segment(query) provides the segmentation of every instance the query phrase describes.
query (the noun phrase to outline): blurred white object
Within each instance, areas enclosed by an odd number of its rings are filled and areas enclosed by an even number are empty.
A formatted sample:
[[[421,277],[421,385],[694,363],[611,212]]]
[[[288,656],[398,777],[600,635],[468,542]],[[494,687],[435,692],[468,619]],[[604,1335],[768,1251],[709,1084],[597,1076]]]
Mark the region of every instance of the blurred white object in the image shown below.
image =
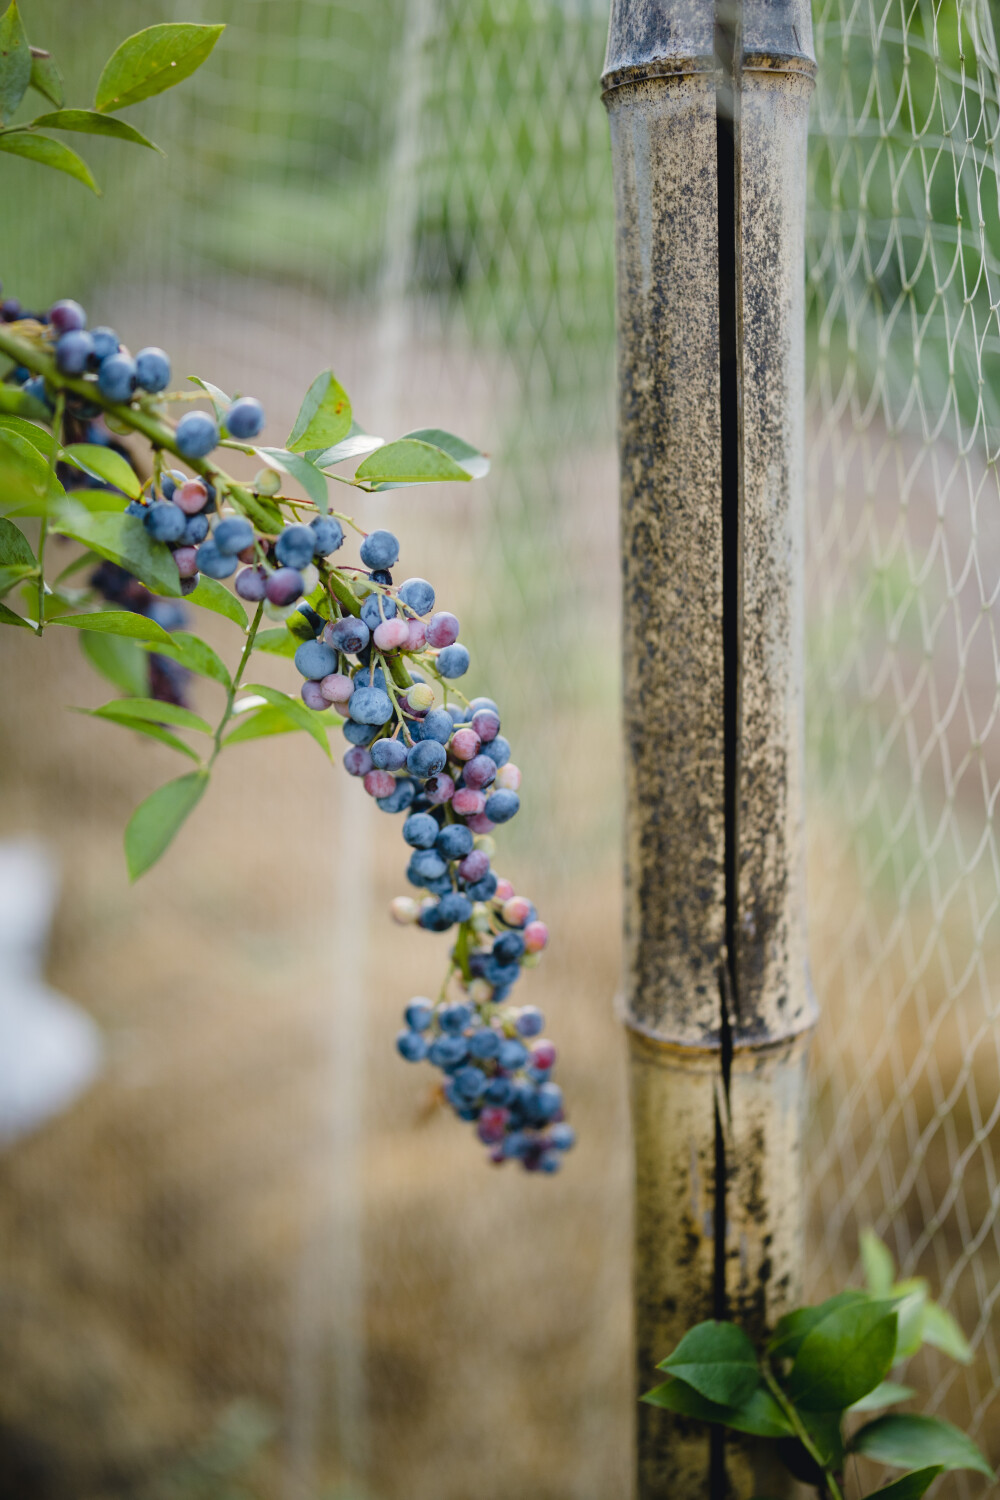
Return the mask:
[[[102,1067],[103,1047],[98,1027],[80,1008],[47,986],[41,973],[57,897],[58,880],[55,861],[39,841],[21,840],[0,843],[0,1146],[8,1145],[65,1109],[90,1085]]]

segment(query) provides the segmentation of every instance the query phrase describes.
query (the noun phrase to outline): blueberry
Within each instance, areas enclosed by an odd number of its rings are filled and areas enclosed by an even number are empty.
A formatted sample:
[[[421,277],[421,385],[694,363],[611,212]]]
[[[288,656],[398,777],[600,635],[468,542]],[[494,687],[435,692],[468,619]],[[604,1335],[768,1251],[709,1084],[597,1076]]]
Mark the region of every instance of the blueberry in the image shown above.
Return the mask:
[[[562,1109],[563,1097],[561,1088],[553,1082],[546,1082],[539,1086],[535,1094],[536,1107],[543,1120],[551,1120]]]
[[[479,881],[467,887],[467,893],[474,901],[481,902],[490,900],[496,892],[498,882],[495,874],[491,870]]]
[[[456,1092],[469,1101],[481,1098],[487,1081],[481,1069],[471,1064],[465,1064],[457,1069],[452,1076],[452,1081]]]
[[[443,709],[432,709],[421,722],[419,738],[424,741],[434,740],[443,745],[447,745],[453,732],[454,726],[448,713]]]
[[[461,924],[470,920],[472,913],[472,904],[462,893],[450,891],[441,896],[438,906],[438,920],[449,925],[453,923]]]
[[[458,704],[448,704],[445,709],[451,718],[455,726],[471,721],[471,710]]]
[[[491,741],[481,746],[481,753],[493,761],[498,770],[509,762],[511,754],[511,748],[508,741],[502,735],[498,735]]]
[[[315,639],[301,643],[295,651],[294,660],[296,668],[303,677],[316,681],[335,672],[337,663],[337,654],[332,648]]]
[[[443,769],[446,763],[447,755],[444,746],[434,739],[417,743],[409,751],[407,757],[407,767],[412,775],[422,777],[430,776]]]
[[[502,824],[513,818],[519,810],[520,804],[520,799],[517,793],[507,790],[500,790],[491,794],[487,799],[485,814],[488,819],[495,824]]]
[[[327,516],[318,516],[309,524],[313,534],[313,555],[318,558],[326,556],[336,551],[342,546],[344,539],[344,532],[340,522],[336,518]]]
[[[513,963],[520,959],[525,950],[524,937],[518,932],[508,932],[496,940],[493,947],[493,956],[503,964]]]
[[[498,1056],[500,1045],[500,1038],[497,1032],[490,1028],[486,1027],[474,1033],[468,1040],[469,1053],[474,1057],[484,1060],[494,1059]]]
[[[16,321],[21,318],[23,309],[19,299],[11,297],[4,300],[0,305],[0,318],[3,322],[8,323]]]
[[[422,881],[435,880],[446,875],[446,864],[434,850],[426,849],[416,849],[409,862],[409,869],[419,876]]]
[[[353,745],[369,745],[376,732],[375,727],[347,719],[342,726],[344,737]]]
[[[466,763],[463,774],[464,785],[471,789],[479,790],[489,785],[494,781],[496,774],[496,765],[489,756],[479,754]]]
[[[101,392],[108,400],[118,403],[124,403],[130,400],[136,385],[136,364],[128,355],[117,353],[109,356],[101,362],[98,372],[97,382]]]
[[[369,575],[370,579],[373,583],[389,587],[392,583],[392,575],[387,569],[375,569]]]
[[[439,824],[435,818],[425,813],[411,814],[403,825],[402,834],[405,842],[415,848],[429,850],[434,848],[439,831]]]
[[[166,543],[177,542],[183,538],[187,523],[187,518],[178,506],[168,501],[159,501],[147,507],[143,518],[146,529],[153,540]]]
[[[363,746],[353,746],[343,755],[343,764],[348,774],[357,777],[365,777],[372,768],[372,762],[368,750]],[[317,686],[307,682],[303,688]]]
[[[406,762],[407,752],[405,745],[399,740],[388,738],[383,738],[376,741],[372,746],[372,760],[376,768],[392,772],[400,770]]]
[[[232,404],[225,415],[224,424],[230,435],[237,440],[248,440],[257,437],[262,430],[265,422],[263,409],[259,401],[252,397],[242,397]]]
[[[576,1132],[568,1123],[560,1122],[552,1126],[549,1136],[552,1145],[556,1150],[565,1151],[572,1148],[576,1140]]]
[[[477,711],[484,709],[490,710],[499,716],[499,708],[495,701],[490,698],[483,696],[476,696],[469,704],[470,715],[474,716]]]
[[[252,545],[254,540],[254,531],[251,522],[244,516],[230,516],[218,522],[213,533],[213,540],[220,553],[235,555]]]
[[[413,578],[405,581],[398,590],[399,596],[405,604],[419,616],[427,615],[433,610],[435,599],[435,593],[433,587],[427,581],[420,578]]]
[[[398,610],[394,599],[376,594],[372,594],[366,598],[361,608],[361,619],[368,626],[370,630],[374,630],[383,620],[395,618]]]
[[[281,607],[295,602],[303,594],[305,586],[301,572],[292,568],[279,568],[269,575],[266,585],[266,596],[271,603]]]
[[[197,552],[197,564],[200,571],[215,579],[230,577],[237,567],[237,558],[233,555],[221,552],[211,537],[200,545]]]
[[[23,388],[24,394],[38,400],[51,409],[53,408],[53,402],[47,391],[43,376],[34,376],[26,382]]]
[[[408,1028],[417,1032],[426,1030],[430,1027],[433,1017],[433,1006],[430,1001],[421,997],[416,997],[407,1005],[404,1015]]]
[[[414,1030],[404,1030],[399,1033],[396,1040],[397,1050],[404,1059],[411,1062],[421,1061],[427,1057],[429,1048],[427,1039]]]
[[[182,416],[177,424],[175,435],[176,445],[183,457],[189,459],[200,459],[206,457],[219,443],[219,429],[213,418],[206,413],[198,411],[189,411]]]
[[[92,330],[91,334],[93,359],[98,363],[119,351],[119,341],[116,331],[103,325]]]
[[[452,1034],[457,1034],[463,1031],[472,1021],[474,1014],[473,1007],[465,1002],[455,1002],[442,1007],[438,1015],[438,1021],[442,1031]]]
[[[503,1152],[505,1157],[517,1160],[523,1160],[527,1158],[532,1149],[533,1143],[531,1138],[525,1131],[510,1131],[503,1141]]]
[[[329,632],[330,642],[335,648],[347,654],[357,654],[368,645],[370,637],[369,626],[363,621],[351,616],[346,616],[335,624]]]
[[[459,631],[459,621],[454,615],[446,611],[440,611],[432,616],[427,626],[427,643],[436,648],[444,648],[453,644],[457,639]]]
[[[458,824],[445,826],[439,833],[436,842],[436,848],[441,855],[449,861],[463,858],[473,849],[473,835],[464,825]]]
[[[278,537],[275,546],[275,555],[279,564],[301,570],[308,566],[313,559],[315,536],[309,526],[294,524],[285,527]]]
[[[442,649],[439,653],[437,660],[437,669],[440,675],[447,679],[452,679],[462,677],[468,669],[470,662],[470,657],[467,648],[459,644],[455,644]]]
[[[93,340],[90,334],[82,330],[72,330],[61,335],[55,346],[55,359],[57,367],[63,374],[76,377],[83,374],[93,353]]]
[[[381,811],[391,814],[396,814],[405,810],[413,802],[416,792],[415,782],[407,778],[397,778],[395,789],[389,796],[377,800],[376,804]]]
[[[515,1023],[516,1029],[521,1036],[532,1037],[540,1035],[544,1027],[544,1016],[538,1008],[533,1006],[526,1006],[521,1011]]]
[[[498,1054],[498,1063],[503,1070],[510,1072],[522,1067],[528,1060],[528,1052],[521,1042],[515,1039],[504,1039],[501,1044]]]
[[[131,500],[125,508],[125,514],[141,518],[145,518],[147,507],[141,501],[135,500]]]
[[[356,722],[368,725],[381,725],[387,723],[393,716],[393,708],[389,695],[380,688],[372,687],[356,688],[348,704],[349,717]]]
[[[187,518],[184,535],[182,539],[185,545],[198,545],[207,538],[209,527],[207,515],[199,514]]]
[[[370,533],[361,544],[360,555],[362,563],[369,569],[387,569],[392,567],[399,555],[399,542],[393,534],[384,530],[377,530]]]
[[[169,358],[163,350],[155,346],[149,346],[139,351],[135,360],[137,384],[150,393],[158,393],[166,389],[170,382],[171,374],[171,366]]]
[[[494,740],[499,732],[500,726],[500,717],[494,710],[486,708],[479,708],[474,714],[471,722],[472,728],[478,736],[482,744],[486,744]]]
[[[48,314],[48,321],[60,334],[68,331],[85,329],[87,320],[86,313],[79,303],[71,299],[64,299],[53,305]],[[19,315],[22,310],[18,307]]]
[[[436,1038],[429,1048],[428,1055],[429,1060],[437,1066],[445,1069],[455,1067],[462,1063],[467,1055],[467,1046],[463,1037],[457,1035],[445,1034]]]
[[[494,1077],[488,1084],[484,1094],[485,1101],[489,1104],[501,1106],[507,1106],[514,1098],[515,1087],[511,1080],[501,1077]],[[475,1036],[469,1044],[471,1050],[472,1042],[476,1040]],[[476,1037],[483,1034],[477,1032]]]

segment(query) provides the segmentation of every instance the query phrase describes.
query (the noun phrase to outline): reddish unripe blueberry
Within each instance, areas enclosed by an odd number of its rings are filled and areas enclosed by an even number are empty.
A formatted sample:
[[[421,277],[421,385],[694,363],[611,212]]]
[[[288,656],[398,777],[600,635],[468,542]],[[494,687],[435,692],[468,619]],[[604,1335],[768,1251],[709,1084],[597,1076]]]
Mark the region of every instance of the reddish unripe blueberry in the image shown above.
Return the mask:
[[[368,748],[361,746],[353,746],[346,751],[343,757],[343,764],[350,775],[357,777],[365,777],[374,768]]]
[[[505,902],[515,895],[515,890],[512,884],[508,879],[499,879],[494,899],[501,903]]]
[[[470,728],[464,727],[456,730],[452,736],[449,746],[450,752],[455,759],[465,762],[470,761],[478,754],[481,747],[480,737]]]
[[[244,569],[237,574],[235,581],[235,591],[240,597],[249,602],[259,602],[266,597],[267,574],[262,567],[251,567]]]
[[[549,1069],[554,1065],[557,1053],[554,1044],[546,1039],[539,1039],[531,1049],[531,1063],[534,1067],[545,1070]]]
[[[352,679],[348,675],[337,672],[328,675],[320,680],[319,685],[322,693],[327,702],[333,704],[344,704],[351,698],[354,686]]]
[[[312,680],[308,680],[303,683],[300,691],[303,702],[311,709],[319,711],[325,710],[328,706],[319,688],[319,682]]]
[[[79,303],[71,299],[65,299],[54,304],[49,312],[49,323],[60,333],[86,328],[87,319],[84,310]]]
[[[394,776],[390,772],[375,769],[371,769],[364,777],[365,790],[374,798],[384,798],[389,796],[395,791],[396,783]]]
[[[193,577],[197,571],[197,548],[190,546],[176,548],[173,553],[174,560],[177,566],[180,578],[184,579]]]
[[[424,794],[432,804],[440,805],[452,800],[455,794],[455,784],[453,779],[444,772],[429,776],[424,785]]]
[[[498,770],[494,783],[497,789],[516,791],[519,789],[521,781],[521,773],[518,767],[510,762]]]
[[[481,1111],[477,1125],[477,1130],[480,1140],[485,1144],[493,1144],[502,1141],[509,1117],[509,1110],[499,1106],[487,1106]]]
[[[466,786],[475,789],[481,789],[491,784],[495,779],[497,772],[496,763],[486,754],[478,755],[467,764],[464,771],[464,781]]]
[[[485,796],[481,791],[468,787],[463,787],[455,791],[452,800],[453,809],[463,817],[474,816],[483,812],[486,802]]]
[[[483,708],[478,710],[473,716],[471,721],[472,727],[476,732],[483,743],[488,743],[495,739],[500,729],[500,716],[492,710]]]
[[[198,514],[204,507],[208,498],[208,488],[200,478],[187,479],[182,485],[175,489],[172,497],[173,503],[177,505],[188,515]]]
[[[481,850],[475,849],[462,859],[458,865],[458,873],[464,880],[474,883],[483,878],[489,870],[490,864],[489,856]]]
[[[546,924],[541,921],[533,920],[524,929],[524,935],[525,948],[528,953],[539,953],[547,946],[549,936]]]
[[[295,568],[284,567],[278,569],[268,577],[265,588],[267,598],[273,605],[284,606],[292,603],[304,593],[304,581],[300,572]]]
[[[504,902],[502,909],[503,920],[511,927],[523,927],[527,923],[531,910],[531,903],[525,898],[521,896],[512,896]]]
[[[383,621],[376,628],[373,634],[373,640],[376,647],[381,651],[389,651],[394,650],[405,644],[408,638],[408,631],[406,623],[399,617]]]
[[[467,818],[467,826],[476,834],[489,834],[496,826],[491,819],[488,818],[484,811]]]
[[[426,627],[426,640],[429,645],[435,648],[441,648],[449,646],[457,640],[459,632],[459,621],[454,615],[446,611],[440,611],[432,616]]]
[[[427,625],[423,620],[409,618],[406,622],[407,632],[406,651],[420,651],[425,647],[427,640]]]
[[[252,543],[237,554],[238,560],[246,564],[250,564],[255,561],[256,553],[256,547]]]

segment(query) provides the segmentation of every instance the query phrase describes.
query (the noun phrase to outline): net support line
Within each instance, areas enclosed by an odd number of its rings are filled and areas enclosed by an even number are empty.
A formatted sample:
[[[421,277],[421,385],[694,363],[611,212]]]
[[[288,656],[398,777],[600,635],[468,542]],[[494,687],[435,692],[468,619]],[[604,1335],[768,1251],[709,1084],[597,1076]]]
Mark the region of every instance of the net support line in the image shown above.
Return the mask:
[[[801,1145],[808,1038],[817,1016],[808,975],[803,907],[804,243],[807,114],[815,69],[808,3],[615,0],[603,83],[611,128],[616,207],[626,800],[625,1019],[630,1041],[636,1172],[636,1351],[640,1390],[655,1383],[655,1365],[699,1319],[733,1315],[757,1341],[799,1294],[805,1253]],[[788,1484],[757,1445],[643,1405],[637,1434],[639,1500],[786,1494]]]

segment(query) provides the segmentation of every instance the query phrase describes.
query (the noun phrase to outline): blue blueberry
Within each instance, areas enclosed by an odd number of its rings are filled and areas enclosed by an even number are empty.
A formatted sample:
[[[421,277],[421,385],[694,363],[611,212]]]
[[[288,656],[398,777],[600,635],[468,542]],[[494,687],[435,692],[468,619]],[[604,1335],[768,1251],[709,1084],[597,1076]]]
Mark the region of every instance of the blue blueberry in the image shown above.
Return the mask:
[[[463,923],[470,920],[472,913],[472,904],[462,893],[450,891],[442,895],[437,908],[439,920],[449,925]]]
[[[346,654],[357,654],[368,646],[370,635],[369,627],[364,621],[351,616],[345,616],[334,625],[330,632],[330,643]]]
[[[135,360],[137,384],[149,393],[158,393],[166,389],[171,380],[171,366],[169,358],[163,350],[155,346],[149,346],[139,351]]]
[[[453,824],[442,828],[437,837],[436,846],[439,853],[449,861],[463,858],[472,850],[474,841],[471,831],[463,824]]]
[[[213,539],[209,538],[199,546],[196,557],[198,569],[213,579],[221,579],[231,576],[238,566],[236,555],[221,552]]]
[[[495,941],[492,952],[493,956],[503,964],[513,963],[520,959],[525,950],[525,944],[523,936],[518,932],[507,932]]]
[[[218,522],[213,531],[213,540],[220,553],[235,555],[252,545],[254,540],[254,531],[251,522],[244,516],[230,516]]]
[[[381,725],[387,723],[393,716],[393,707],[388,694],[380,688],[372,687],[355,688],[348,705],[348,713],[353,721],[368,725]]]
[[[442,1007],[438,1014],[438,1023],[442,1030],[450,1034],[459,1034],[472,1021],[474,1014],[473,1007],[465,1001],[451,1003]]]
[[[348,718],[342,725],[343,736],[353,745],[368,746],[377,732],[377,727],[362,723],[357,723]]]
[[[415,783],[407,778],[399,778],[394,791],[386,797],[376,799],[376,804],[381,811],[392,814],[396,814],[407,809],[414,800],[416,789]]]
[[[92,330],[91,334],[93,359],[98,363],[119,351],[119,341],[116,331],[103,325]]]
[[[468,669],[470,662],[469,652],[465,646],[457,643],[440,650],[437,659],[437,669],[440,675],[446,679],[454,679],[463,676]]]
[[[309,524],[313,534],[313,555],[317,558],[324,557],[336,551],[343,545],[344,533],[342,525],[335,517],[325,516],[318,516]]]
[[[532,1137],[523,1131],[510,1131],[504,1139],[502,1147],[505,1157],[517,1160],[525,1160],[533,1148]]]
[[[383,738],[375,741],[371,748],[372,761],[375,768],[392,772],[400,770],[406,762],[407,754],[406,746],[400,740],[388,738]]]
[[[206,457],[219,443],[219,429],[213,418],[206,413],[198,411],[189,411],[182,416],[177,424],[175,438],[177,447],[183,457],[189,459],[200,459]]]
[[[435,1065],[444,1069],[453,1068],[462,1063],[468,1054],[467,1045],[464,1038],[458,1035],[444,1034],[437,1037],[431,1045],[428,1054],[429,1060]]]
[[[470,1055],[482,1060],[489,1060],[497,1057],[500,1049],[500,1038],[497,1032],[488,1027],[484,1028],[474,1033],[468,1040],[468,1046]]]
[[[500,1106],[508,1106],[514,1098],[515,1086],[511,1080],[503,1077],[494,1077],[488,1084],[484,1094],[485,1103]],[[469,1044],[471,1050],[471,1040]]]
[[[481,1098],[485,1088],[486,1080],[484,1073],[481,1069],[471,1064],[465,1064],[457,1069],[452,1076],[452,1082],[457,1093],[469,1102]]]
[[[254,439],[262,431],[265,421],[263,409],[259,401],[252,397],[242,397],[235,401],[228,410],[224,419],[224,425],[231,436],[240,441]]]
[[[47,390],[45,381],[42,376],[34,376],[23,385],[23,393],[42,403],[53,410],[53,402]]]
[[[527,1062],[529,1054],[527,1050],[519,1040],[509,1038],[502,1040],[497,1059],[500,1067],[505,1071],[510,1072],[519,1069]]]
[[[495,874],[490,870],[481,880],[467,887],[467,893],[472,900],[479,902],[491,900],[496,891],[498,882]]]
[[[454,726],[471,721],[471,711],[467,708],[458,704],[450,704],[446,706],[444,711],[448,713],[452,720]]]
[[[428,849],[417,849],[411,857],[409,863],[409,868],[421,877],[424,881],[437,879],[447,874],[446,864],[434,850]]]
[[[446,746],[454,730],[454,726],[450,716],[444,709],[432,709],[419,724],[419,740],[424,741],[436,741]]]
[[[125,514],[140,518],[144,518],[148,507],[140,501],[131,499],[125,508]]]
[[[565,1151],[571,1149],[576,1141],[576,1133],[572,1126],[564,1122],[558,1122],[552,1126],[549,1137],[552,1146],[559,1151]]]
[[[490,698],[485,696],[478,696],[470,701],[469,708],[470,716],[481,709],[488,709],[500,716],[500,711],[496,702]]]
[[[407,1026],[414,1031],[424,1031],[430,1027],[433,1017],[433,1004],[428,1000],[418,996],[410,1002],[405,1009],[404,1016]]]
[[[407,818],[401,831],[405,842],[415,848],[429,850],[434,848],[440,828],[436,819],[426,813],[416,813]]]
[[[199,545],[208,535],[209,525],[207,516],[202,512],[193,516],[188,517],[182,541],[185,545]]]
[[[440,897],[452,894],[453,889],[450,877],[446,875],[436,879],[424,881],[424,887],[429,894]],[[441,920],[441,927],[433,929],[444,931],[450,923],[446,911]]]
[[[480,753],[492,760],[498,769],[509,762],[511,755],[511,748],[509,742],[499,734],[494,740],[482,745]]]
[[[419,616],[423,616],[428,614],[434,609],[435,593],[433,588],[428,581],[419,578],[413,578],[405,581],[399,588],[398,593],[403,602]]]
[[[373,631],[384,620],[394,618],[397,613],[397,605],[393,598],[371,593],[365,600],[361,608],[361,620]]]
[[[176,543],[182,539],[187,525],[187,518],[180,507],[168,501],[158,501],[147,507],[143,519],[147,531],[153,540],[166,543]]]
[[[563,1099],[562,1090],[556,1083],[546,1082],[538,1087],[535,1095],[536,1107],[543,1120],[550,1120],[562,1110]]]
[[[538,1159],[537,1170],[547,1175],[553,1175],[561,1170],[562,1162],[560,1156],[556,1150],[542,1151]]]
[[[361,544],[360,555],[362,563],[369,569],[390,569],[399,556],[399,541],[393,534],[384,530],[377,530],[370,533]]]
[[[98,372],[97,383],[103,395],[112,402],[123,403],[130,401],[136,385],[136,364],[128,355],[117,353],[109,356],[101,362]],[[178,426],[178,440],[180,430]]]
[[[318,640],[306,641],[299,645],[294,654],[294,664],[303,677],[316,681],[335,672],[337,663],[337,653],[330,647]]]
[[[427,1039],[417,1031],[407,1029],[397,1034],[396,1043],[397,1050],[404,1059],[411,1062],[421,1061],[428,1056],[429,1046]]]
[[[407,757],[407,767],[411,774],[423,778],[433,775],[444,768],[447,760],[447,755],[443,745],[435,740],[417,742],[409,751]]]
[[[517,793],[506,789],[502,789],[492,793],[487,799],[485,811],[486,817],[496,824],[502,824],[513,818],[520,808],[520,799]]]
[[[285,527],[279,535],[275,545],[275,554],[279,564],[302,570],[310,564],[314,555],[315,535],[309,526],[294,524]]]
[[[544,1016],[538,1008],[533,1006],[527,1006],[522,1009],[515,1022],[516,1029],[521,1036],[530,1037],[540,1035],[544,1027]]]
[[[93,336],[83,330],[72,330],[60,336],[55,347],[55,359],[57,367],[63,374],[75,377],[83,374],[93,353]]]
[[[444,897],[433,906],[428,907],[421,911],[418,922],[421,927],[428,931],[441,933],[447,930],[452,924],[452,920],[444,906]],[[426,887],[436,893],[437,886],[443,882],[432,882]]]

